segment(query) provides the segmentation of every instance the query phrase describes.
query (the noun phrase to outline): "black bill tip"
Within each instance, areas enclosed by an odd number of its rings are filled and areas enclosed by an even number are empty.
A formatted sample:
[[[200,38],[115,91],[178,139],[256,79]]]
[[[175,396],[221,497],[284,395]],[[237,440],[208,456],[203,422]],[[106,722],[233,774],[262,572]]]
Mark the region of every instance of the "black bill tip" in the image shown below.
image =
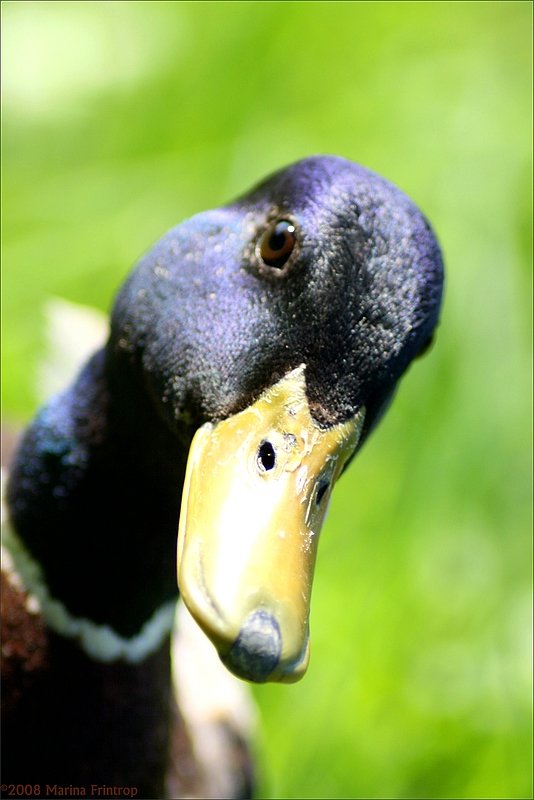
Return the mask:
[[[280,660],[282,648],[282,638],[279,625],[275,618],[266,610],[260,609],[249,615],[232,647],[223,660],[226,666],[236,675],[249,681],[262,682],[266,681],[277,666]]]

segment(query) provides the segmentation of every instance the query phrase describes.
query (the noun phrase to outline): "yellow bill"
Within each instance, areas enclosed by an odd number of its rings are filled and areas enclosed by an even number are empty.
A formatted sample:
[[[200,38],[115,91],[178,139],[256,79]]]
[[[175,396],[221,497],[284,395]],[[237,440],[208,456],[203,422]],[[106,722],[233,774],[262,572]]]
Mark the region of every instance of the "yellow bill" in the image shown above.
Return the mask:
[[[178,581],[181,595],[193,617],[213,642],[226,666],[239,677],[254,681],[296,681],[306,672],[309,655],[309,613],[311,589],[319,534],[333,486],[358,443],[366,411],[362,409],[348,422],[323,430],[311,417],[305,390],[305,365],[301,365],[268,390],[250,407],[221,423],[204,425],[197,431],[191,446],[183,492],[178,541]]]

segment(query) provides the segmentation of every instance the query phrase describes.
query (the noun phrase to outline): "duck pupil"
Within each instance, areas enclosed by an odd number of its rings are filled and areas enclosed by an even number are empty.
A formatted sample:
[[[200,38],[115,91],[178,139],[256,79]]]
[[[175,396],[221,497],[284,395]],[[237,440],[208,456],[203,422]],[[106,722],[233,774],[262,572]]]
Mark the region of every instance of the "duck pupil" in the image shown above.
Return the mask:
[[[318,489],[316,497],[316,505],[319,506],[328,488],[329,484],[327,481],[322,483],[321,483]]]
[[[261,469],[265,471],[269,471],[273,469],[275,465],[276,459],[275,451],[273,446],[270,442],[266,441],[260,445],[258,453],[258,463]]]
[[[269,248],[274,251],[279,251],[283,249],[289,236],[287,231],[285,230],[280,231],[275,228],[275,230],[271,236],[268,243]]]

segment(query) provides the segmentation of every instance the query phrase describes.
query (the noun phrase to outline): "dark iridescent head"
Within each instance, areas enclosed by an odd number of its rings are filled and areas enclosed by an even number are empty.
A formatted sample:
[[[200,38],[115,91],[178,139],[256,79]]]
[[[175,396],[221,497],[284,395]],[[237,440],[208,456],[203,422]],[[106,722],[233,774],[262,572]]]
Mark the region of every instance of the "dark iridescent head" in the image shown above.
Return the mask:
[[[227,207],[199,214],[168,232],[141,262],[119,295],[113,317],[113,344],[116,351],[128,354],[148,378],[156,402],[164,398],[163,411],[173,423],[187,408],[195,419],[222,419],[235,412],[293,368],[305,363],[307,392],[313,416],[322,424],[330,425],[350,418],[363,403],[367,408],[366,431],[391,394],[400,375],[428,343],[438,318],[443,278],[441,253],[430,225],[416,206],[398,189],[371,171],[339,157],[307,158],[279,172]]]

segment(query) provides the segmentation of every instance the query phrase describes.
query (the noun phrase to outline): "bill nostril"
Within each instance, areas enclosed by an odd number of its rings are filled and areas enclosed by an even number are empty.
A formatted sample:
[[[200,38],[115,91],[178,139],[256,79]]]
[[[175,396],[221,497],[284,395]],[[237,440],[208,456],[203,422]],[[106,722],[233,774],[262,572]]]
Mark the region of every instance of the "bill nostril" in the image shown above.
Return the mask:
[[[282,649],[282,639],[279,625],[275,618],[267,611],[260,609],[249,615],[232,647],[223,660],[226,666],[239,677],[256,682],[265,682],[278,664]]]

